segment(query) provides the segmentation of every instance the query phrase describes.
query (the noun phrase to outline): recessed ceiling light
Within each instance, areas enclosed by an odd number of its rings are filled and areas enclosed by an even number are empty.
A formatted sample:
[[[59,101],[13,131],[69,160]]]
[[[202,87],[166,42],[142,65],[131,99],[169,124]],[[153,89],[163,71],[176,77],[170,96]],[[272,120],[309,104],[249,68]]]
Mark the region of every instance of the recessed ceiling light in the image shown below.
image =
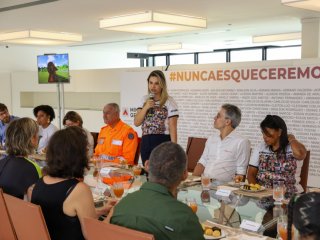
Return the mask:
[[[197,17],[172,14],[161,13],[152,11],[145,11],[147,12],[134,13],[134,14],[119,16],[112,17],[100,20],[100,28],[108,30],[130,32],[140,33],[147,34],[158,34],[176,32],[187,31],[199,29],[207,27],[206,23],[206,19]]]

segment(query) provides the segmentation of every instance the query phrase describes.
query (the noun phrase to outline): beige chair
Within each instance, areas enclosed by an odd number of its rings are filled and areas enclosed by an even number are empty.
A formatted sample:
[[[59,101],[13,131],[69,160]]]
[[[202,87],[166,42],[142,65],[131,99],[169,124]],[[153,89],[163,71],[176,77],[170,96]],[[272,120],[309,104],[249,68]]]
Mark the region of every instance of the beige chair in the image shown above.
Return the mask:
[[[153,240],[155,239],[153,235],[146,233],[134,230],[120,226],[104,222],[99,221],[95,219],[89,218],[84,218],[84,232],[85,230],[87,240]]]
[[[8,210],[10,216],[18,239],[21,240],[50,240],[50,238],[46,224],[40,206],[25,201],[7,194],[4,194],[4,197]]]
[[[306,193],[307,191],[307,187],[308,175],[309,167],[310,155],[310,151],[307,151],[307,154],[304,160],[303,159],[303,164],[301,169],[300,178],[300,183]]]
[[[188,157],[188,171],[192,173],[196,165],[202,154],[205,147],[205,144],[207,140],[206,138],[190,137],[189,136],[186,151],[186,153]]]
[[[0,187],[0,239],[3,240],[15,240],[17,239],[8,211],[5,201],[2,189]]]

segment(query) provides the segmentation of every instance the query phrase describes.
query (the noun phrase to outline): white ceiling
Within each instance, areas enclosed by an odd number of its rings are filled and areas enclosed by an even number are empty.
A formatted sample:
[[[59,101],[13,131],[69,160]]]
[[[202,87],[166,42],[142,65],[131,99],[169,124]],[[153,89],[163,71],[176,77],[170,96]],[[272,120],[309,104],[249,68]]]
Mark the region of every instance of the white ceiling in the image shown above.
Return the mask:
[[[320,17],[320,12],[298,9],[281,5],[281,0],[163,0],[159,1],[153,0],[119,0],[115,1],[105,0],[61,0],[33,6],[19,8],[10,10],[4,8],[10,6],[19,7],[16,5],[32,2],[39,2],[48,0],[33,1],[29,0],[0,0],[0,33],[27,29],[78,33],[83,35],[83,42],[67,45],[73,48],[88,50],[122,44],[131,52],[140,51],[146,52],[147,44],[180,42],[187,44],[199,45],[208,50],[223,48],[242,47],[252,46],[251,39],[253,35],[263,35],[294,32],[301,32],[301,18]],[[208,29],[182,33],[158,35],[149,35],[110,31],[99,29],[99,20],[106,17],[138,12],[147,10],[154,10],[162,12],[168,12],[207,18]]]

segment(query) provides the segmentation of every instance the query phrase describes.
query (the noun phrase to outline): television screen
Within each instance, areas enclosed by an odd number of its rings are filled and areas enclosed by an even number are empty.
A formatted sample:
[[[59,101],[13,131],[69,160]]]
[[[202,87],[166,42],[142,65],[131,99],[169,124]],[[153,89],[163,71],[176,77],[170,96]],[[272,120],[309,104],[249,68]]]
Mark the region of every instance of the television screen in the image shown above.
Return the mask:
[[[57,82],[65,83],[69,83],[70,81],[69,70],[69,61],[68,54],[54,54],[48,55],[50,54],[46,55],[41,55],[37,57],[38,71],[38,81],[40,84],[53,83],[59,83]]]

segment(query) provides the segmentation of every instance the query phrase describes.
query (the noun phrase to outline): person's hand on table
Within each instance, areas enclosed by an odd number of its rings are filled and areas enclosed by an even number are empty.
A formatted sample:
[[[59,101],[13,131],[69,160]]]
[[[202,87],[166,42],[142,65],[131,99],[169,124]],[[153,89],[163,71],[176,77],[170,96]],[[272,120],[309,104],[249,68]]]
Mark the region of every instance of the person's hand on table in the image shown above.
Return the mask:
[[[106,203],[101,207],[96,209],[97,215],[99,216],[103,215],[107,216],[111,210],[118,202],[116,199],[108,199]]]

